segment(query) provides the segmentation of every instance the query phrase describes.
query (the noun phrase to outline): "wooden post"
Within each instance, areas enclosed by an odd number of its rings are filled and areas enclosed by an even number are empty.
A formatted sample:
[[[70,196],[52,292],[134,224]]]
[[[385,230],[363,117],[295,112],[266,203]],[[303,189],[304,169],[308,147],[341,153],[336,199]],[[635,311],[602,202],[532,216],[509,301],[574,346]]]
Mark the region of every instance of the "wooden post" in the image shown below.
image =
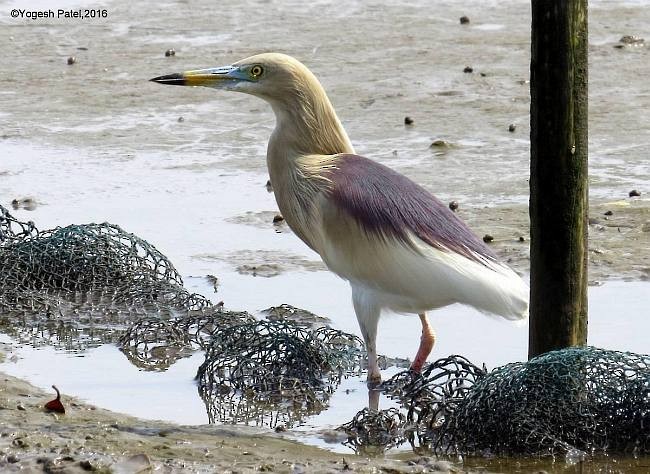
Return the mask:
[[[530,182],[531,254],[531,281],[529,358],[554,349],[587,344],[587,267],[588,185],[587,181],[588,131],[588,39],[587,0],[532,0],[531,91],[531,173]]]

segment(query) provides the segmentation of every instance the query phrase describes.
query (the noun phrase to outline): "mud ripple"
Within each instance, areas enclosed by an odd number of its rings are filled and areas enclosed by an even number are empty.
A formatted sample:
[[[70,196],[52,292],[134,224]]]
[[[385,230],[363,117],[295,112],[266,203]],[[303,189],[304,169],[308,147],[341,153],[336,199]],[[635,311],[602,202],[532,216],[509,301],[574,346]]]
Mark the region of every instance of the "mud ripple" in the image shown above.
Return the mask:
[[[245,250],[219,255],[214,255],[208,254],[196,255],[195,258],[203,260],[216,260],[228,263],[234,267],[239,274],[248,275],[268,278],[280,275],[289,271],[322,271],[327,269],[322,262],[314,260],[310,260],[302,256],[283,251],[271,250]]]

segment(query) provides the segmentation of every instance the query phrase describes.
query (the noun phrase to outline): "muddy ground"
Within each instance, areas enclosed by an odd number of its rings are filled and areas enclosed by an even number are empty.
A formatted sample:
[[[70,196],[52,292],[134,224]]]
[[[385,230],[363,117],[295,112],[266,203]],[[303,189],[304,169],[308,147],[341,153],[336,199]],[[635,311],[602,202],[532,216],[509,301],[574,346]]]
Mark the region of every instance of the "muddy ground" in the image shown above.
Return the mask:
[[[650,279],[650,200],[645,196],[632,198],[623,196],[605,200],[591,200],[589,212],[589,275],[590,285],[609,280],[627,280],[644,281]],[[489,208],[459,208],[457,212],[481,238],[487,234],[495,238],[490,244],[499,256],[511,266],[521,273],[528,273],[530,269],[530,224],[527,206],[500,206]]]
[[[396,454],[383,458],[365,458],[352,455],[343,455],[308,446],[251,428],[222,426],[206,426],[188,427],[135,418],[104,410],[63,395],[62,400],[66,408],[66,414],[47,413],[44,409],[45,403],[54,398],[52,393],[46,393],[22,380],[0,373],[0,472],[69,473],[94,472],[127,474],[141,472],[182,473],[239,473],[262,472],[291,473],[322,473],[351,472],[370,473],[467,472],[446,462],[409,453]]]

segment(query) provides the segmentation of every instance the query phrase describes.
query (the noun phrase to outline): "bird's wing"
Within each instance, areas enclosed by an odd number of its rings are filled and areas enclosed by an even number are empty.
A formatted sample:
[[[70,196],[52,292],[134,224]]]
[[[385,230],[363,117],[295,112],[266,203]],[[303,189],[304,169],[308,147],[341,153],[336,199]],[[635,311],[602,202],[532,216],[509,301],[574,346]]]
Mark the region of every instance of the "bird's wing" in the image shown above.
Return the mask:
[[[338,209],[348,214],[370,236],[385,239],[394,239],[409,246],[410,235],[414,235],[427,244],[435,249],[458,254],[480,263],[487,264],[497,261],[494,253],[446,206],[437,198],[410,179],[379,163],[358,155],[344,154],[338,156],[336,166],[328,171],[331,184],[328,198],[335,204]]]
[[[527,312],[528,288],[516,273],[506,266],[499,263],[491,250],[447,207],[423,188],[404,176],[380,164],[357,155],[339,155],[336,164],[327,170],[324,177],[328,179],[329,185],[317,207],[322,218],[323,239],[319,252],[330,269],[355,285],[371,292],[381,306],[404,312],[420,312],[457,302],[468,304],[488,313],[500,315],[510,319],[521,319]]]

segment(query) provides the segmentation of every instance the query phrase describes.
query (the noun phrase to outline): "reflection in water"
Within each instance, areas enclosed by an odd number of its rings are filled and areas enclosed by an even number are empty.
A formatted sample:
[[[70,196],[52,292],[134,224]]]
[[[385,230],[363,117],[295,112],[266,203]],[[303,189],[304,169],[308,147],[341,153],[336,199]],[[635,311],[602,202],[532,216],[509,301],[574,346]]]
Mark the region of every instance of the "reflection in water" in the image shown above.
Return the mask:
[[[461,356],[450,356],[426,365],[421,373],[416,373],[410,370],[400,372],[378,386],[369,388],[369,407],[358,412],[351,421],[338,428],[349,436],[346,444],[359,453],[379,452],[408,442],[415,451],[442,453],[449,445],[445,422],[449,422],[458,405],[464,402],[465,396],[479,378],[485,376],[487,371],[476,366]],[[401,409],[378,410],[380,391],[399,402]]]
[[[100,346],[107,343],[116,342],[122,332],[119,327],[103,324],[94,325],[92,321],[80,322],[50,318],[46,314],[43,318],[22,313],[4,313],[0,318],[0,332],[11,336],[16,342],[34,347],[51,346],[57,349],[73,352],[82,352],[88,349]]]
[[[272,427],[280,425],[291,427],[299,423],[307,416],[319,413],[327,408],[330,397],[346,374],[359,369],[363,353],[361,341],[355,336],[326,327],[311,329],[299,326],[292,321],[261,321],[216,329],[206,351],[206,360],[198,370],[199,393],[206,404],[210,421],[224,423],[243,422]]]
[[[191,311],[185,316],[164,320],[152,317],[142,318],[130,326],[120,338],[119,343],[122,351],[131,363],[144,370],[151,371],[164,371],[179,359],[184,357],[188,357],[194,352],[199,349],[205,350],[209,343],[215,331],[255,320],[252,316],[245,312],[226,311],[221,308],[212,308],[195,311]]]
[[[391,408],[384,410],[378,410],[372,407],[368,407],[358,412],[351,421],[337,428],[346,433],[349,437],[343,444],[354,450],[355,453],[363,455],[378,455],[405,442],[406,418],[398,408]],[[370,403],[374,405],[372,394]],[[372,388],[369,393],[373,393]]]

